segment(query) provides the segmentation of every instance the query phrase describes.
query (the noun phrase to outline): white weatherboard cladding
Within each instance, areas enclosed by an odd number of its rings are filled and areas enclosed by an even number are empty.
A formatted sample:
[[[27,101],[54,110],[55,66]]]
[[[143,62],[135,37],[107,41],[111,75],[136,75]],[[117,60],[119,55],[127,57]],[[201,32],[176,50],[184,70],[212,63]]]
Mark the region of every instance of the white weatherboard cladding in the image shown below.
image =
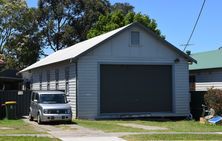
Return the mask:
[[[42,90],[47,90],[47,81],[46,76],[47,70],[50,70],[50,90],[54,90],[56,89],[55,82],[55,70],[58,69],[59,69],[59,90],[65,90],[65,67],[69,66],[70,70],[69,71],[69,81],[68,79],[69,85],[69,94],[67,97],[68,100],[70,100],[70,104],[72,107],[73,118],[77,117],[76,116],[76,64],[74,63],[69,63],[69,61],[64,61],[66,62],[63,62],[55,64],[42,67],[32,70],[32,74],[33,74],[32,78],[33,78],[32,90],[39,90],[39,84],[40,86],[39,79],[39,75],[42,71]]]
[[[207,70],[201,71],[201,70],[191,74],[194,75],[195,75],[196,81],[195,86],[195,90],[198,91],[208,91],[206,90],[210,88],[214,87],[212,88],[222,89],[222,70],[220,69],[215,70],[211,69],[212,70]]]
[[[175,99],[175,110],[177,114],[185,115],[186,114],[190,112],[189,104],[190,104],[189,84],[189,74],[188,63],[185,61],[181,60],[181,62],[176,65],[175,66]]]
[[[117,36],[104,43],[97,48],[90,52],[86,55],[79,58],[77,70],[78,72],[78,118],[97,118],[99,115],[99,102],[100,78],[99,80],[100,71],[99,64],[140,64],[151,65],[155,64],[159,65],[164,64],[169,64],[173,66],[173,72],[174,80],[173,84],[175,84],[173,88],[174,94],[174,113],[156,113],[156,115],[165,116],[187,116],[189,113],[189,99],[188,70],[188,63],[182,58],[173,51],[167,47],[163,45],[157,40],[139,28],[130,28]],[[141,42],[139,46],[130,46],[130,31],[140,31],[140,42]],[[177,64],[173,61],[177,58],[181,60]],[[155,113],[152,114],[155,115]]]

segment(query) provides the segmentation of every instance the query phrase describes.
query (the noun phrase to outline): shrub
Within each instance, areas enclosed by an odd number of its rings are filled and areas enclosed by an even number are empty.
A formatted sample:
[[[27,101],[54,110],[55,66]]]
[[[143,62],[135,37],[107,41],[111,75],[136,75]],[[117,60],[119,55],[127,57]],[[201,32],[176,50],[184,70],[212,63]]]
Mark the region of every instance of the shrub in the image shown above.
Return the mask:
[[[204,96],[204,98],[205,104],[208,106],[206,107],[213,108],[215,110],[216,114],[221,115],[222,113],[222,90],[218,89],[215,89],[211,88],[211,90],[210,88]]]

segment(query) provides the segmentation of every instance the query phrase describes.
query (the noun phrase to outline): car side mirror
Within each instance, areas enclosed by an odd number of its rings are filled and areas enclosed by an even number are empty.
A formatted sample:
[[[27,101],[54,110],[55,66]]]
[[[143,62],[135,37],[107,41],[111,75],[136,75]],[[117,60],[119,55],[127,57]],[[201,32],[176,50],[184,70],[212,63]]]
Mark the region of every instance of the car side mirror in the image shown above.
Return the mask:
[[[38,103],[38,100],[34,99],[34,102],[37,103]]]

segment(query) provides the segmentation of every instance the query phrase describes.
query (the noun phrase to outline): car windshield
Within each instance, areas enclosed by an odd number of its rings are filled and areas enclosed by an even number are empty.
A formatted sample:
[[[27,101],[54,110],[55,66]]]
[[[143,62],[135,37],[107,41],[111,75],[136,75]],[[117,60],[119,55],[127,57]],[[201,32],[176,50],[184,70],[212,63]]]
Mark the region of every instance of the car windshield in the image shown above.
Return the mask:
[[[40,97],[39,102],[41,103],[50,104],[65,103],[66,103],[66,98],[64,94],[41,94]]]

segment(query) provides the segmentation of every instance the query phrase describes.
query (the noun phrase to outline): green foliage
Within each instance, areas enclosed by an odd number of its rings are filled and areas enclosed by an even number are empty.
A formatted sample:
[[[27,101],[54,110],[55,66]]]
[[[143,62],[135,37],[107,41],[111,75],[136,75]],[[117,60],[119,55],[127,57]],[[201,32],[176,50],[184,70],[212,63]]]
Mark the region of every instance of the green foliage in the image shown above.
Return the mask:
[[[157,24],[155,20],[154,19],[150,19],[149,16],[141,14],[142,13],[128,12],[126,15],[124,11],[122,10],[117,10],[113,12],[106,15],[101,15],[96,23],[87,34],[87,38],[91,38],[107,32],[118,28],[124,26],[133,22],[138,22],[149,28],[159,36],[160,36],[163,38],[165,37],[163,36],[162,36],[160,31],[157,27]]]
[[[36,62],[39,57],[39,53],[41,53],[41,37],[39,33],[38,32],[38,23],[37,19],[38,19],[37,15],[38,15],[37,11],[34,9],[28,8],[25,2],[26,1],[20,0],[0,0],[0,18],[1,16],[0,23],[0,53],[5,55],[6,68],[21,69]]]
[[[10,37],[16,32],[16,28],[18,27],[18,22],[21,18],[21,16],[26,8],[25,2],[24,2],[20,0],[14,0],[16,1],[8,0],[0,0],[0,36],[0,53],[4,53],[5,45],[5,44]]]
[[[5,120],[0,120],[0,127],[6,127],[10,129],[6,130],[1,130],[0,128],[0,134],[41,134],[45,132],[40,132],[35,130],[31,125],[25,122],[21,119],[22,120],[18,119],[20,120],[9,120],[3,119]]]
[[[38,9],[40,13],[41,20],[40,24],[40,28],[44,38],[44,45],[49,47],[53,50],[56,51],[61,49],[72,45],[86,39],[86,35],[88,31],[97,20],[100,15],[110,11],[110,3],[106,0],[97,0],[96,2],[93,0],[69,1],[71,0],[39,0],[39,4]]]
[[[215,110],[216,114],[217,114],[221,115],[222,113],[222,90],[218,89],[214,89],[212,88],[207,91],[207,92],[204,96],[204,100],[206,104],[209,108],[213,108]]]
[[[118,11],[118,10],[122,11],[125,16],[126,14],[134,11],[134,7],[128,3],[115,3],[115,4],[111,6],[111,10],[114,11]]]
[[[41,35],[38,31],[38,23],[36,15],[36,10],[34,9],[27,9],[21,16],[21,18],[18,23],[18,27],[16,29],[16,33],[13,34],[7,41],[5,45],[6,49],[5,51],[6,61],[6,68],[14,68],[19,70],[32,64],[37,61],[41,52]]]

